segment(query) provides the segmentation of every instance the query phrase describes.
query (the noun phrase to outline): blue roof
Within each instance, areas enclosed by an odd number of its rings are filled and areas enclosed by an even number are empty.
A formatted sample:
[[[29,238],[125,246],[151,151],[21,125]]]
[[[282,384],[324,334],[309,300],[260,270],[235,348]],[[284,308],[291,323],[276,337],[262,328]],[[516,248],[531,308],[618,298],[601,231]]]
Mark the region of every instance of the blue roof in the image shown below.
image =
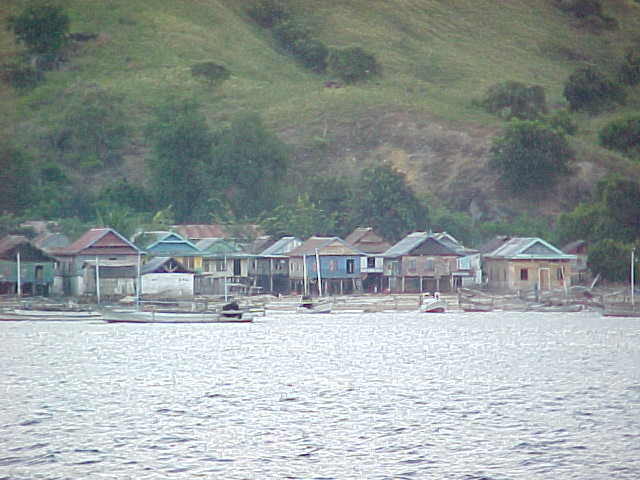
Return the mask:
[[[534,260],[536,259],[557,260],[571,260],[577,257],[574,255],[569,255],[564,253],[560,250],[542,239],[535,237],[514,237],[484,256],[491,258]]]
[[[263,256],[268,256],[283,255],[287,253],[297,246],[295,244],[296,240],[300,244],[302,243],[301,240],[296,237],[292,236],[286,236],[281,238],[269,247],[264,250],[261,254]]]

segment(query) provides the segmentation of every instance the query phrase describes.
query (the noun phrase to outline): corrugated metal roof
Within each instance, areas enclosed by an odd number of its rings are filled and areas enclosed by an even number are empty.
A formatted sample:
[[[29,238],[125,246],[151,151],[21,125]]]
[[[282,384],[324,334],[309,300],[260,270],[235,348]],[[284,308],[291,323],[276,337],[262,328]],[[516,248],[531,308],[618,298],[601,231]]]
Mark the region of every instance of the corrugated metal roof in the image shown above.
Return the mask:
[[[201,250],[203,254],[207,255],[210,254],[217,255],[242,253],[242,249],[232,241],[221,238],[207,238],[197,242],[196,247]]]
[[[194,273],[194,271],[187,268],[180,262],[172,257],[155,257],[144,264],[141,269],[142,274],[152,273],[165,265],[169,262],[173,262],[179,266],[180,273]]]
[[[365,254],[339,237],[319,237],[313,236],[308,239],[299,246],[288,253],[288,256],[292,256],[315,255],[315,250],[320,251],[333,243],[338,242],[353,254],[358,255],[363,255]]]
[[[399,257],[407,254],[427,239],[429,235],[427,232],[413,232],[402,239],[386,251],[383,255],[385,257]]]
[[[565,254],[560,250],[542,239],[535,237],[513,237],[498,247],[493,251],[486,254],[486,258],[517,259],[539,259],[562,260],[570,260],[576,257],[572,255]]]
[[[5,254],[13,249],[19,245],[25,243],[30,243],[26,236],[20,235],[8,235],[1,239],[0,240],[0,256]]]
[[[356,247],[364,252],[375,254],[384,252],[390,248],[391,244],[387,242],[370,227],[357,227],[353,232],[346,237],[345,241]]]
[[[131,253],[132,248],[136,253],[141,251],[132,243],[116,231],[110,228],[92,228],[86,232],[77,240],[67,247],[57,250],[53,253],[61,255],[72,255],[77,254],[88,248],[97,247],[103,247],[105,254],[122,254]]]
[[[292,246],[297,242],[303,243],[302,241],[296,237],[292,236],[285,236],[276,241],[275,243],[261,252],[261,256],[265,256],[282,255],[287,253],[293,250]]]

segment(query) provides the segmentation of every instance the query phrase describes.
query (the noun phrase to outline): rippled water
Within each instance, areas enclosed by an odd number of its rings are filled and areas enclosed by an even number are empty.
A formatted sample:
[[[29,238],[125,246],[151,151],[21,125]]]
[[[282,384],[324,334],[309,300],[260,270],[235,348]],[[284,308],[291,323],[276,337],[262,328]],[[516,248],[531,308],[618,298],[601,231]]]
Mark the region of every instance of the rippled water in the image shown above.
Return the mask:
[[[640,320],[602,318],[595,314],[529,314],[507,313],[426,315],[399,314],[273,315],[253,324],[159,325],[42,322],[0,323],[0,479],[186,478],[229,479],[331,478],[340,479],[585,479],[640,478]]]

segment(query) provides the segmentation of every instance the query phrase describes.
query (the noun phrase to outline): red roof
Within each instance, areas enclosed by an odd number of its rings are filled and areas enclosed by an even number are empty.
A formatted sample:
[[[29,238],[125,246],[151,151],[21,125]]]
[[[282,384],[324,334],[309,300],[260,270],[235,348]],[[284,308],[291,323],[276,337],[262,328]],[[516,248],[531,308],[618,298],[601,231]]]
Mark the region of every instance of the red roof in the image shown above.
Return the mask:
[[[136,254],[140,251],[134,245],[121,235],[111,228],[94,228],[89,230],[74,242],[65,248],[57,250],[54,253],[58,255],[66,255],[89,254],[93,255],[132,254]]]
[[[10,251],[17,246],[23,243],[29,243],[27,238],[22,235],[8,235],[0,240],[0,256]]]

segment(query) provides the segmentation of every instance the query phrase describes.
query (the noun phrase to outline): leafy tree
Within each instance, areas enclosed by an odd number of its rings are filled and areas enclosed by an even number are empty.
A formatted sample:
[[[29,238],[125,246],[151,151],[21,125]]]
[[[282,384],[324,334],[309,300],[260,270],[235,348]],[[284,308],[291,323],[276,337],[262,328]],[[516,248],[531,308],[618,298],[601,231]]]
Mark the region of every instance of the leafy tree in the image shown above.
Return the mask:
[[[89,170],[113,164],[119,160],[124,146],[130,135],[130,127],[126,120],[127,116],[123,110],[123,98],[103,90],[91,90],[71,100],[65,109],[60,127],[53,135],[52,142],[57,151],[60,161],[70,162],[74,166]]]
[[[629,51],[626,56],[625,60],[619,68],[618,77],[622,83],[632,86],[636,85],[640,83],[640,52]]]
[[[427,208],[423,206],[406,181],[405,175],[390,166],[385,165],[364,170],[356,188],[355,210],[357,222],[361,225],[367,225],[372,227],[384,237],[390,240],[398,240],[411,231],[426,228],[429,216]]]
[[[136,212],[151,212],[154,207],[154,202],[149,193],[139,186],[130,184],[126,179],[121,179],[112,183],[103,189],[100,194],[100,198],[109,204],[118,205],[128,208]]]
[[[173,99],[155,109],[153,118],[145,129],[145,136],[152,146],[153,155],[147,159],[151,185],[159,206],[173,206],[177,221],[188,221],[196,216],[196,209],[207,197],[207,170],[212,158],[212,138],[205,117],[199,110],[200,106],[193,102],[186,102]]]
[[[130,238],[133,233],[135,233],[137,226],[141,223],[143,216],[133,211],[127,206],[115,204],[109,204],[103,201],[96,211],[96,222],[98,226],[112,228],[125,237]]]
[[[502,117],[508,119],[515,118],[532,120],[538,118],[547,111],[545,92],[543,87],[536,85],[528,86],[520,82],[510,81],[501,83],[490,86],[480,104],[489,112],[497,114]]]
[[[283,204],[276,207],[270,216],[265,219],[262,224],[267,233],[275,236],[294,235],[302,238],[306,238],[315,235],[324,235],[335,234],[336,224],[336,213],[328,214],[316,206],[310,199],[308,194],[301,194],[297,199],[293,205],[289,204]]]
[[[615,178],[607,181],[601,189],[601,195],[602,201],[607,211],[607,215],[618,225],[617,234],[614,238],[630,241],[640,236],[640,184],[634,181],[623,178]]]
[[[602,8],[600,0],[560,0],[559,3],[560,8],[571,13],[576,17],[581,18],[591,16],[602,16]]]
[[[2,186],[0,189],[0,214],[7,213],[11,213],[15,214],[23,211],[28,207],[31,202],[33,162],[31,158],[21,149],[14,146],[8,142],[0,139],[0,176],[2,180]]]
[[[610,239],[603,239],[590,246],[587,264],[592,273],[601,275],[605,280],[614,281],[627,281],[630,277],[630,263],[629,259],[630,253],[632,247],[621,242]]]
[[[288,19],[291,13],[284,2],[280,0],[256,0],[252,6],[248,10],[249,16],[259,25],[264,28],[271,28],[280,23]]]
[[[24,43],[29,52],[33,54],[55,54],[64,46],[69,28],[69,17],[61,7],[46,3],[41,5],[33,4],[27,7],[17,16],[9,18],[8,27],[15,35],[19,42]]]
[[[39,70],[34,68],[30,65],[20,62],[10,63],[12,64],[1,65],[0,79],[7,84],[18,90],[26,90],[34,88],[44,80],[44,74]]]
[[[6,235],[11,234],[19,230],[22,222],[21,218],[17,217],[11,213],[0,213],[0,239]]]
[[[331,177],[319,176],[313,180],[309,188],[311,201],[321,210],[335,219],[335,225],[332,233],[341,236],[346,236],[351,232],[356,225],[353,218],[353,201],[354,197],[353,186],[351,182],[345,178],[341,177]]]
[[[329,53],[328,65],[331,70],[344,81],[348,83],[354,83],[365,80],[373,76],[381,73],[381,67],[378,63],[374,55],[367,52],[363,49],[359,47],[349,47],[341,49],[334,49]]]
[[[280,202],[282,186],[287,182],[288,152],[287,146],[265,127],[261,119],[256,115],[246,115],[233,122],[232,127],[222,133],[218,145],[215,149],[215,161],[211,164],[210,175],[221,180],[228,200],[237,216],[244,216],[248,218],[257,218],[260,214],[273,210]]]
[[[568,174],[568,163],[574,154],[563,135],[542,122],[514,120],[507,126],[503,135],[493,140],[489,165],[500,177],[500,179],[511,191],[516,192],[538,188],[547,189],[561,175]]]
[[[565,109],[560,109],[547,116],[543,118],[544,121],[557,131],[562,132],[568,135],[573,135],[577,133],[578,129],[577,123],[573,119],[569,111]]]
[[[625,153],[636,151],[640,152],[640,115],[634,115],[628,117],[611,121],[602,128],[599,134],[600,143],[607,148],[619,151]]]
[[[626,94],[623,88],[617,83],[609,79],[599,71],[591,67],[587,67],[579,69],[572,73],[566,82],[563,93],[570,105],[571,111],[576,111],[585,110],[592,113],[596,113],[612,103],[624,104],[626,99]]]
[[[231,76],[230,72],[222,65],[217,64],[213,62],[201,62],[203,63],[198,63],[191,66],[191,72],[194,77],[202,77],[212,87],[218,87]]]

